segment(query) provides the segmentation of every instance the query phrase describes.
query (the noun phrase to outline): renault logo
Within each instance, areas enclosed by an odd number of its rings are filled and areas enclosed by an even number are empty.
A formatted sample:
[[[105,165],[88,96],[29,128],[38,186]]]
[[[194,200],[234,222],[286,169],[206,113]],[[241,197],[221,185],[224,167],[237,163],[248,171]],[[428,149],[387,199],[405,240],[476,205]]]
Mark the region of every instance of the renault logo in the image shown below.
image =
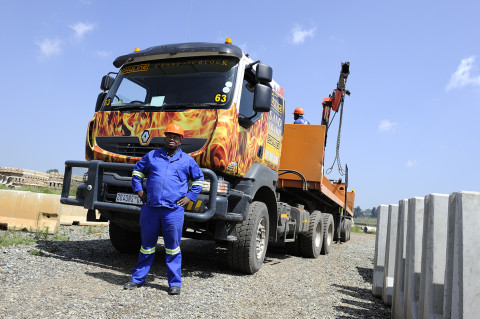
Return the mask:
[[[148,139],[149,140],[150,135],[148,130],[146,130],[142,133],[141,138],[142,143],[145,143],[143,144],[147,143]]]

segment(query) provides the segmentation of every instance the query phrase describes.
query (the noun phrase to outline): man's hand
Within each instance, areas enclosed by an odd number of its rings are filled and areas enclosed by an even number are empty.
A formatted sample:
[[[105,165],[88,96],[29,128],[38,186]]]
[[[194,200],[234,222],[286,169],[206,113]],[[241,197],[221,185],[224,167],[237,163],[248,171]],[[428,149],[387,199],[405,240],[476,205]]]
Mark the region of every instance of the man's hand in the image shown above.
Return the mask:
[[[191,201],[190,198],[189,198],[186,196],[184,197],[179,200],[178,200],[177,204],[180,206],[182,206],[182,207],[186,205]]]
[[[137,190],[137,194],[140,198],[145,205],[147,201],[147,197],[146,194],[143,190],[139,190],[138,192]]]

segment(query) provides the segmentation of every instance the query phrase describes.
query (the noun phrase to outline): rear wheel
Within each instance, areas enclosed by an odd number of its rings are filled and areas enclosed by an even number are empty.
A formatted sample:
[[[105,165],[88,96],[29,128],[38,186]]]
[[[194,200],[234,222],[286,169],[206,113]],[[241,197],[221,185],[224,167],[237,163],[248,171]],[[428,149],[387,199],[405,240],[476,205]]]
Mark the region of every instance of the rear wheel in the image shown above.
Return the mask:
[[[323,222],[322,213],[319,211],[315,211],[311,213],[309,220],[309,228],[307,233],[303,234],[299,234],[298,238],[301,251],[303,256],[309,258],[317,258],[320,254],[322,246],[323,240]]]
[[[348,226],[348,220],[344,218],[341,224],[341,235],[340,240],[341,242],[345,242],[348,241],[348,229],[347,224]]]
[[[227,254],[229,267],[233,270],[243,272],[248,274],[252,274],[259,270],[263,263],[268,245],[269,225],[268,210],[266,205],[262,202],[255,201],[251,204],[249,209],[248,218],[240,224],[237,224],[237,240],[233,242],[228,242],[228,252]]]
[[[118,250],[125,253],[130,254],[134,254],[139,252],[141,244],[141,239],[140,232],[136,232],[126,229],[122,227],[116,223],[110,222],[109,226],[109,230],[110,240],[113,246]]]
[[[334,237],[334,220],[332,215],[330,214],[323,214],[323,243],[322,247],[321,252],[324,255],[329,254],[333,241]]]
[[[346,228],[347,234],[347,241],[349,241],[351,237],[351,219],[347,219],[347,230]]]

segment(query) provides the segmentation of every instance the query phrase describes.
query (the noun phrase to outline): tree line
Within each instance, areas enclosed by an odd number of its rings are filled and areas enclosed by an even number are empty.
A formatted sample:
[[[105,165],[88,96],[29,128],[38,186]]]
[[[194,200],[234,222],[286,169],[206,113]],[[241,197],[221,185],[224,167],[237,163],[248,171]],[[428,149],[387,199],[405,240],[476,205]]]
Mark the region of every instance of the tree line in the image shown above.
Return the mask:
[[[377,218],[377,209],[378,208],[374,207],[370,209],[362,210],[360,206],[358,206],[354,208],[354,218]]]

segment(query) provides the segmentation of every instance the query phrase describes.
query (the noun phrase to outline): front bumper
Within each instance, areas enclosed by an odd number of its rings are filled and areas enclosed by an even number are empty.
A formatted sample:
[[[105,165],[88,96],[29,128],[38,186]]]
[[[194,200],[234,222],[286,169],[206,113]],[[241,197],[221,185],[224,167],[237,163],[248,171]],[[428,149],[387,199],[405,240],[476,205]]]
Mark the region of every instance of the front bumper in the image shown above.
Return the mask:
[[[135,205],[116,203],[112,195],[115,194],[115,188],[131,189],[131,173],[136,165],[132,164],[116,163],[111,163],[100,161],[66,161],[62,193],[60,201],[63,204],[81,206],[89,210],[101,210],[116,211],[125,213],[140,214],[141,206]],[[228,206],[227,198],[221,196],[217,196],[218,178],[216,174],[209,169],[201,168],[202,172],[210,182],[210,190],[208,194],[200,194],[196,202],[192,202],[188,204],[185,210],[185,219],[193,221],[206,221],[213,218],[218,219],[229,220],[227,210]],[[71,183],[72,171],[72,167],[77,167],[88,168],[88,178],[86,183],[86,187],[82,190],[83,194],[74,199],[68,197]],[[111,172],[127,172],[124,176]],[[238,220],[238,216],[232,216],[230,220]]]

